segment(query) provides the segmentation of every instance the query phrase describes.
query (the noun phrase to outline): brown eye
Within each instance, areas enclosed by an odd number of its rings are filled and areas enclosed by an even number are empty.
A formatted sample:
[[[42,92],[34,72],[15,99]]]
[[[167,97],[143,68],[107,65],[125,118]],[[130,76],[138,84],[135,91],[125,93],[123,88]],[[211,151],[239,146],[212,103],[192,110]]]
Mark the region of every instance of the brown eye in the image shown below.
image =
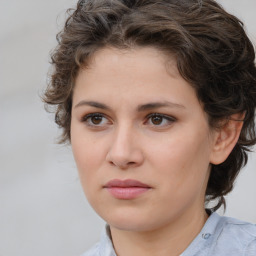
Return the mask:
[[[82,117],[82,122],[84,122],[87,126],[96,127],[102,127],[106,125],[110,124],[110,123],[107,117],[106,118],[103,114],[99,113],[93,113],[86,115],[83,119]]]
[[[150,126],[162,128],[167,127],[173,124],[176,120],[177,119],[173,117],[168,115],[158,113],[155,113],[148,115],[146,120],[146,124],[150,125]]]
[[[163,119],[163,117],[159,116],[155,116],[151,117],[151,120],[152,124],[156,125],[160,125],[162,123]]]
[[[103,117],[101,116],[92,116],[91,119],[91,123],[95,125],[99,125],[102,121]]]

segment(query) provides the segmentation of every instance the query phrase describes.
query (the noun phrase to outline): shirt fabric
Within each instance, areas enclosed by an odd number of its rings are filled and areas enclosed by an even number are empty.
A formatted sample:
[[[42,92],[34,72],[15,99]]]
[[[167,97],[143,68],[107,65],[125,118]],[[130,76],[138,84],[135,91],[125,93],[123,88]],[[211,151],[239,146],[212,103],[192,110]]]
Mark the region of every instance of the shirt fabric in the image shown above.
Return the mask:
[[[201,231],[184,252],[179,256],[256,256],[256,225],[228,217],[221,216],[214,212],[210,216]],[[100,240],[97,244],[88,251],[80,256],[116,256],[112,243],[110,231],[108,224],[102,234]]]

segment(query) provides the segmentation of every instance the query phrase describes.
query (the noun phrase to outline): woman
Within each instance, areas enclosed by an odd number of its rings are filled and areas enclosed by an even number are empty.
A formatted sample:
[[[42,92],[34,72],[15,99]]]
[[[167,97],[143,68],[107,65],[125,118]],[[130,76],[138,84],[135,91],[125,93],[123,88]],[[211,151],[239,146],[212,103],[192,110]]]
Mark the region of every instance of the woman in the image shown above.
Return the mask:
[[[70,141],[84,191],[92,207],[107,223],[100,242],[83,255],[87,256],[166,255],[181,256],[224,255],[256,255],[256,225],[217,215],[215,211],[225,203],[224,196],[232,190],[234,181],[240,170],[247,163],[247,153],[256,141],[254,120],[256,100],[256,71],[254,61],[255,55],[253,47],[245,33],[241,22],[212,0],[185,0],[89,0],[78,2],[77,9],[71,12],[64,29],[58,36],[58,46],[52,54],[53,73],[51,81],[45,93],[45,102],[56,106],[56,123],[63,128],[62,143]],[[211,209],[207,209],[207,203],[213,200],[217,203]]]

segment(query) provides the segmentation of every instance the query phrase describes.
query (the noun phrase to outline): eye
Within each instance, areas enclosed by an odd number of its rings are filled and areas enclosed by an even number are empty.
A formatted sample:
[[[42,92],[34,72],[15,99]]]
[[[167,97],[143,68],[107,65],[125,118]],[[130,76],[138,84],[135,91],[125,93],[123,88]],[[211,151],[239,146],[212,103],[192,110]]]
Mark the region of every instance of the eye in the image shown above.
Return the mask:
[[[176,122],[176,119],[170,116],[158,113],[155,113],[151,114],[147,116],[147,120],[146,123],[152,126],[157,126],[161,127],[171,125],[175,120]]]
[[[101,127],[105,125],[110,124],[110,123],[109,119],[105,117],[106,116],[100,113],[91,113],[87,115],[82,118],[82,122],[85,122],[87,126]]]

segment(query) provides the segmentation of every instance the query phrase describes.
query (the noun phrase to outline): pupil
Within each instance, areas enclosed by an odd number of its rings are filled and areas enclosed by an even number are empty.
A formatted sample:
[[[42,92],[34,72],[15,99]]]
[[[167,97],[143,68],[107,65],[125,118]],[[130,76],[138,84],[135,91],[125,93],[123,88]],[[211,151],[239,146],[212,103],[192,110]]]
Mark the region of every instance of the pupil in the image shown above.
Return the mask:
[[[93,118],[91,119],[93,124],[100,124],[102,120],[102,117],[100,116],[93,116],[95,117],[91,117]]]
[[[162,117],[156,116],[154,117],[152,117],[152,123],[156,125],[160,125],[162,122]]]

